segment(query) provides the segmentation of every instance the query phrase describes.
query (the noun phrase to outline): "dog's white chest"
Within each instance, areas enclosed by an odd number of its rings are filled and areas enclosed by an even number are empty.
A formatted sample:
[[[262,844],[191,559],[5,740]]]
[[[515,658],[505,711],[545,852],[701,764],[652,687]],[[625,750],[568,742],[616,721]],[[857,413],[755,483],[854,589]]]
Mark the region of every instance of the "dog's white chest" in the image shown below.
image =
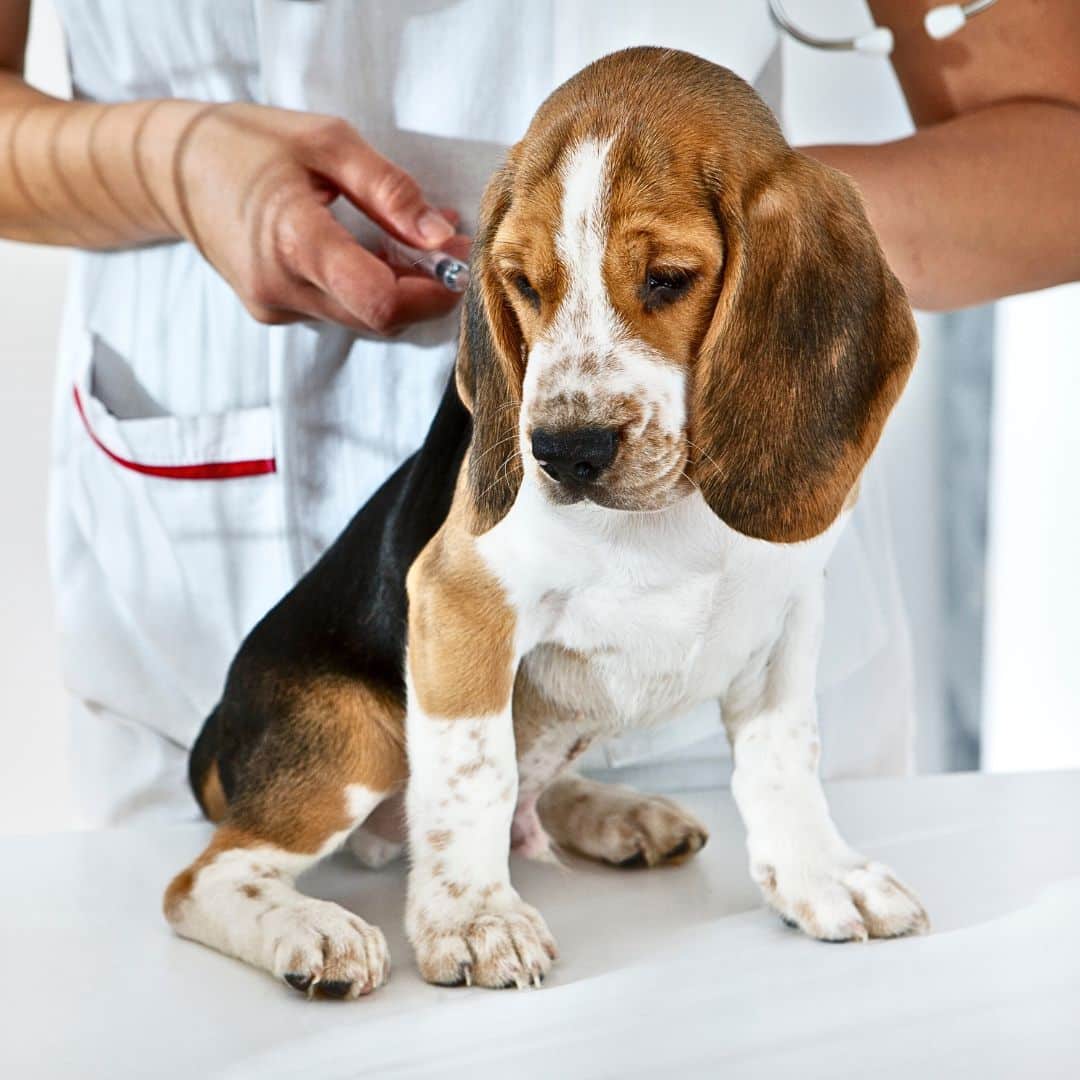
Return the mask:
[[[781,633],[789,601],[814,573],[820,574],[823,557],[814,545],[778,546],[742,537],[718,521],[697,495],[660,514],[632,515],[585,506],[551,508],[525,491],[510,515],[485,538],[485,556],[508,588],[523,630],[526,669],[550,697],[569,707],[601,716],[604,727],[632,727],[662,721],[702,700],[722,696],[733,680],[752,663],[763,663],[769,649]]]
[[[635,726],[659,720],[703,698],[721,693],[746,651],[745,641],[736,642],[723,633],[723,624],[735,614],[730,603],[718,612],[716,575],[700,575],[650,588],[634,583],[602,579],[569,594],[545,636],[546,641],[588,658],[597,686],[608,700],[612,717],[619,726]]]

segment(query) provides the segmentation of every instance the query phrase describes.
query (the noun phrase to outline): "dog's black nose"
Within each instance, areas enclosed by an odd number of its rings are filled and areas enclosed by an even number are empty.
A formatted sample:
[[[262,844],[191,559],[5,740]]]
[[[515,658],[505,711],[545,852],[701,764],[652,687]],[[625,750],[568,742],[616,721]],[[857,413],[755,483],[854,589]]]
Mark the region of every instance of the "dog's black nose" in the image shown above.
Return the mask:
[[[616,454],[618,435],[616,429],[600,428],[590,428],[559,432],[535,430],[532,436],[532,448],[534,456],[548,475],[560,483],[576,482],[587,483],[596,480],[602,471],[612,463]]]

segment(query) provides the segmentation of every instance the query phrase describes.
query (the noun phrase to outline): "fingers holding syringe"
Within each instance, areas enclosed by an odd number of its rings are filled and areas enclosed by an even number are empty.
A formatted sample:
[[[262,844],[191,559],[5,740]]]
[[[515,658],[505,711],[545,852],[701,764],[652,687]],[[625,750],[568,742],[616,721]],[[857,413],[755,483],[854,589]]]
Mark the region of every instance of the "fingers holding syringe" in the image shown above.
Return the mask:
[[[354,329],[388,335],[413,322],[439,317],[452,309],[458,298],[430,278],[400,277],[384,262],[361,246],[324,206],[312,205],[289,228],[290,240],[280,248],[288,269],[301,281],[317,290],[316,296],[305,290],[304,309],[317,317],[330,319]]]

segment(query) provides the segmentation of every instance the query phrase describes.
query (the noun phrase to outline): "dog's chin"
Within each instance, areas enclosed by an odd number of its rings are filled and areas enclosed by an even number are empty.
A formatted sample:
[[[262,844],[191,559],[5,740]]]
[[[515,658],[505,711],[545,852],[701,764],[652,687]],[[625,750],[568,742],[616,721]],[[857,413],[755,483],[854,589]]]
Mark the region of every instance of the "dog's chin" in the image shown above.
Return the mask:
[[[590,504],[604,509],[629,513],[655,513],[666,509],[690,494],[694,488],[687,482],[681,481],[659,490],[653,489],[643,491],[596,483],[559,483],[542,475],[541,483],[549,501],[558,506],[567,506],[577,504]]]

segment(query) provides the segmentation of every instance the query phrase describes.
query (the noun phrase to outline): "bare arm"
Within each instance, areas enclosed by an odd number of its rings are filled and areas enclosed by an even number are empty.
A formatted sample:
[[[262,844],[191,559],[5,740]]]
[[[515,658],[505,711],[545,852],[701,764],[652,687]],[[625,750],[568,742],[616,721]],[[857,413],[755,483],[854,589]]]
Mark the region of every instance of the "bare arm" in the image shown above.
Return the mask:
[[[937,0],[869,0],[875,18],[895,31],[894,67],[918,128],[912,137],[875,146],[823,146],[806,148],[806,152],[852,176],[859,185],[892,267],[904,283],[915,306],[930,310],[952,309],[1080,278],[1080,62],[1080,5],[1073,0],[1003,0],[944,42],[934,42],[922,31],[922,15]]]
[[[180,238],[182,216],[175,184],[168,179],[169,147],[176,145],[186,127],[198,116],[199,105],[188,102],[141,102],[109,106],[61,101],[36,91],[11,70],[0,70],[0,219],[0,235],[16,240],[99,249],[129,246],[153,240]]]
[[[105,250],[157,240],[184,239],[196,244],[259,321],[272,323],[314,317],[380,333],[448,311],[457,299],[436,283],[423,277],[399,274],[358,245],[328,210],[339,193],[400,239],[424,249],[445,244],[454,230],[444,217],[427,205],[416,182],[369,146],[350,126],[334,118],[247,104],[221,105],[175,100],[106,104],[62,101],[32,89],[21,77],[31,0],[0,0],[0,237]],[[462,254],[462,240],[450,244]]]

